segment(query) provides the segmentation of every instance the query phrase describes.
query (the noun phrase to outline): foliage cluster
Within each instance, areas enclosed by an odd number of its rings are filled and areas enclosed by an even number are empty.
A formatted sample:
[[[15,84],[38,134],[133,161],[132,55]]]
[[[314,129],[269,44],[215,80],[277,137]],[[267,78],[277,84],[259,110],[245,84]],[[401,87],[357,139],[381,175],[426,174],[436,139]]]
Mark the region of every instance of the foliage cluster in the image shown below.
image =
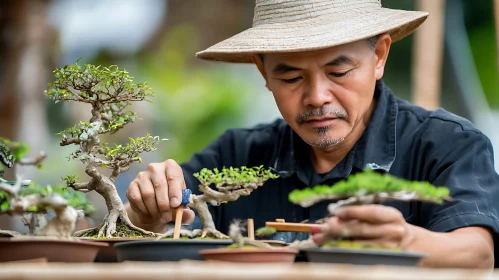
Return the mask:
[[[224,167],[221,171],[216,168],[212,170],[205,168],[202,169],[199,173],[195,173],[194,176],[202,183],[207,186],[213,184],[218,186],[223,185],[228,185],[239,186],[244,187],[251,183],[258,184],[266,181],[270,179],[274,179],[278,177],[278,175],[274,174],[269,170],[262,167],[264,166],[258,166],[250,168],[243,166],[239,168],[232,167],[228,168]]]
[[[340,181],[332,186],[323,185],[319,185],[312,188],[307,188],[300,190],[294,190],[289,195],[289,200],[294,203],[298,203],[318,196],[334,196],[338,198],[356,196],[362,196],[374,194],[387,193],[391,194],[403,192],[406,193],[415,193],[419,198],[434,201],[439,203],[444,199],[449,197],[449,192],[448,188],[442,187],[434,187],[431,183],[427,182],[410,181],[398,178],[389,174],[383,174],[370,170],[364,170],[364,172],[360,172],[350,176],[345,180]]]
[[[75,209],[79,209],[83,210],[87,214],[93,212],[94,210],[93,206],[89,202],[85,194],[81,192],[76,191],[68,187],[59,185],[55,186],[51,186],[49,185],[43,186],[33,183],[28,186],[22,187],[18,195],[21,197],[32,195],[48,196],[54,194],[60,195],[62,197],[67,201],[68,205],[74,207]],[[0,191],[0,213],[9,211],[11,204],[10,206],[11,195],[4,191]],[[38,206],[34,206],[29,208],[27,212],[46,212],[47,209],[41,208]]]

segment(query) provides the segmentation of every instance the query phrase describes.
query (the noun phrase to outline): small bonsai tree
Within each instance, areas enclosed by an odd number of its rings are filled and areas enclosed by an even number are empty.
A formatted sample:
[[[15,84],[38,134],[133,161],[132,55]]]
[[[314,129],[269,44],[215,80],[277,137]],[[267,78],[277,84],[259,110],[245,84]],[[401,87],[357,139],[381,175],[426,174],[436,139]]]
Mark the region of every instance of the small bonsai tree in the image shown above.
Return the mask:
[[[22,179],[22,176],[18,170],[17,181],[10,181],[0,178],[0,214],[20,215],[24,215],[24,223],[28,226],[30,235],[35,235],[57,237],[69,238],[74,231],[78,217],[82,217],[84,212],[89,212],[93,209],[88,203],[85,196],[65,187],[53,187],[49,186],[43,187]],[[30,149],[27,145],[21,142],[15,142],[4,139],[0,139],[0,156],[3,167],[11,168],[17,165],[34,165],[40,167],[42,162],[46,155],[42,153],[34,159],[30,159],[24,158],[24,154]],[[48,224],[44,216],[49,210],[53,210],[56,215]],[[19,233],[8,231],[2,231],[2,235],[7,236],[19,235]]]
[[[345,180],[340,181],[332,186],[324,185],[319,185],[312,188],[307,188],[300,190],[294,190],[289,195],[289,200],[304,207],[309,207],[319,202],[329,200],[337,201],[328,205],[328,214],[333,216],[340,207],[348,205],[355,205],[370,204],[394,200],[403,201],[420,201],[440,204],[445,200],[450,200],[449,192],[448,188],[442,187],[436,187],[427,182],[410,181],[398,178],[388,174],[379,173],[372,170],[367,169],[362,172],[350,176]],[[355,246],[359,245],[343,241],[329,244]]]
[[[228,247],[233,248],[258,248],[271,249],[276,248],[264,242],[256,240],[251,240],[248,238],[243,236],[243,232],[246,231],[245,225],[239,220],[234,220],[229,227],[229,237],[233,240],[233,244]],[[264,228],[259,229],[255,232],[256,236],[263,236],[275,234],[276,230],[272,228]]]
[[[196,210],[203,225],[202,230],[196,229],[191,232],[183,230],[180,235],[191,237],[201,236],[203,238],[210,236],[221,239],[229,237],[216,229],[212,216],[208,208],[208,204],[216,206],[231,201],[235,201],[241,196],[246,196],[250,195],[252,191],[263,185],[268,179],[274,179],[278,177],[269,170],[263,168],[263,166],[249,168],[243,166],[239,168],[224,168],[221,170],[216,169],[211,170],[204,168],[198,173],[193,174],[200,182],[199,189],[203,194],[199,195],[191,194],[187,206]],[[169,237],[173,236],[173,231],[171,230],[161,237]]]
[[[59,133],[62,137],[60,146],[77,145],[78,149],[69,155],[69,159],[77,159],[85,164],[85,172],[91,179],[86,182],[76,182],[75,176],[68,176],[64,178],[68,186],[81,192],[96,191],[105,199],[108,212],[105,217],[103,222],[99,227],[75,233],[76,236],[91,236],[104,237],[140,235],[155,235],[154,233],[146,231],[133,225],[127,216],[123,203],[118,194],[114,184],[117,177],[120,173],[127,171],[132,163],[141,161],[140,153],[156,150],[156,146],[162,139],[148,135],[131,140],[125,145],[109,145],[101,142],[100,136],[106,134],[113,134],[137,119],[136,113],[125,109],[133,102],[146,100],[153,95],[146,83],[136,84],[126,70],[119,70],[117,66],[103,67],[89,64],[83,65],[78,64],[79,60],[73,65],[68,65],[54,71],[56,80],[49,85],[46,95],[57,103],[61,101],[67,102],[72,101],[89,104],[91,108],[91,117],[89,121],[80,123]],[[103,173],[99,168],[110,169],[110,174]]]

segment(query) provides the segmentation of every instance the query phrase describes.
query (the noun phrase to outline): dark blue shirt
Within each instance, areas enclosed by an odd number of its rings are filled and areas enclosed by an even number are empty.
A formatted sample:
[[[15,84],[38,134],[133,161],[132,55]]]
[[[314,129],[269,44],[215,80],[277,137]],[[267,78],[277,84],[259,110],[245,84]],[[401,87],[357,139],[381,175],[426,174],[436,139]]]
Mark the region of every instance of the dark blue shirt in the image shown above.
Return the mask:
[[[288,195],[292,190],[320,184],[333,184],[367,167],[389,173],[398,177],[410,180],[428,181],[438,186],[445,186],[450,189],[452,201],[438,205],[419,202],[390,202],[382,204],[393,206],[401,211],[407,222],[436,232],[446,232],[468,226],[482,226],[491,229],[495,236],[499,231],[499,175],[494,171],[493,150],[490,140],[469,121],[442,109],[428,111],[396,97],[382,81],[378,81],[375,90],[377,104],[367,128],[362,136],[344,159],[330,171],[324,174],[318,174],[309,160],[308,154],[310,147],[298,137],[286,122],[280,119],[272,123],[245,129],[230,129],[202,151],[194,155],[189,162],[182,165],[187,186],[197,193],[198,180],[191,175],[203,168],[214,168],[264,165],[281,175],[278,179],[269,181],[246,197],[241,197],[236,201],[211,208],[217,229],[226,233],[231,220],[253,218],[256,228],[264,226],[265,222],[281,218],[289,222],[312,221],[325,217],[327,213],[326,207],[329,202],[320,203],[306,209],[288,202]],[[288,241],[307,238],[305,234],[279,233],[273,238]]]

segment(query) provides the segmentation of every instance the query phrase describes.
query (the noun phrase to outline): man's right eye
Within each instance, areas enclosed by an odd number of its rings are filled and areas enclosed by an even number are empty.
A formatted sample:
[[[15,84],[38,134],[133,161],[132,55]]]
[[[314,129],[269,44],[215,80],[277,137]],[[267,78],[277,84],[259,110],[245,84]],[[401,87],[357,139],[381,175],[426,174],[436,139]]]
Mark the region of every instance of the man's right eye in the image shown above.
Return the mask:
[[[295,78],[287,79],[283,79],[284,82],[289,83],[294,83],[300,80],[301,78],[302,77],[297,77]]]

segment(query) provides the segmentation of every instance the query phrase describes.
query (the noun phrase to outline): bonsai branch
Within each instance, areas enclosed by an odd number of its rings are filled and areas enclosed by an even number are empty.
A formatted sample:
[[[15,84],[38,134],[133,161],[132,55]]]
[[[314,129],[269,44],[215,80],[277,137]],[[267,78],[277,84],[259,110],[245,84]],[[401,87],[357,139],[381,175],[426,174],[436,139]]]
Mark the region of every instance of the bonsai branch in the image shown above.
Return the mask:
[[[42,151],[41,153],[34,158],[30,159],[26,158],[22,158],[21,160],[17,162],[20,165],[31,165],[36,166],[40,165],[43,160],[47,157],[47,155],[46,153]]]

